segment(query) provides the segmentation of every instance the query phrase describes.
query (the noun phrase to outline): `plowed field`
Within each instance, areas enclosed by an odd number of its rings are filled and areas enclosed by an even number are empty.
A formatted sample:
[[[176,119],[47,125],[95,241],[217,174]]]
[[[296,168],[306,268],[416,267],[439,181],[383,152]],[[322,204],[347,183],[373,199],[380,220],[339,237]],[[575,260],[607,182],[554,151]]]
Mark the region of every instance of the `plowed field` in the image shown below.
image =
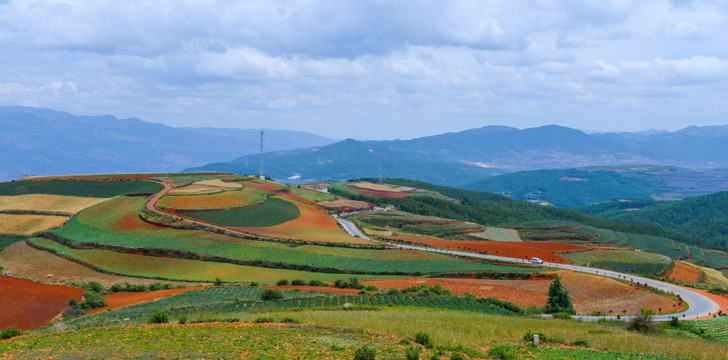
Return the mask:
[[[283,194],[280,198],[293,202],[300,211],[300,216],[293,220],[277,225],[265,227],[236,227],[235,230],[263,236],[317,242],[333,242],[355,244],[372,244],[372,242],[356,237],[349,236],[346,232],[339,227],[334,218],[326,214],[318,208],[303,204],[301,200],[289,194]]]
[[[470,241],[442,240],[408,236],[397,236],[393,239],[403,240],[414,243],[426,245],[439,248],[475,252],[487,252],[488,255],[493,255],[526,259],[533,257],[538,257],[547,262],[551,262],[569,264],[568,260],[551,252],[556,251],[563,251],[585,249],[590,248],[584,246],[568,244],[537,242],[509,242],[487,241]]]
[[[382,191],[372,190],[360,188],[352,186],[343,186],[348,190],[358,194],[375,198],[384,198],[388,197],[393,198],[401,198],[406,197],[406,193],[402,192]]]
[[[684,263],[680,261],[674,261],[674,267],[669,273],[664,276],[665,278],[675,280],[687,282],[698,282],[701,274],[702,270],[698,268]]]
[[[589,314],[596,310],[606,314],[611,310],[614,315],[632,315],[643,307],[651,309],[658,313],[661,307],[663,312],[674,311],[676,303],[672,299],[646,291],[612,279],[585,274],[562,271],[558,273],[564,286],[570,293],[571,298],[579,314]],[[362,281],[367,285],[373,285],[383,289],[394,288],[401,289],[412,286],[425,284],[429,286],[440,284],[455,294],[462,294],[467,292],[480,297],[493,297],[509,301],[524,307],[545,305],[547,298],[547,292],[552,279],[520,280],[457,279],[399,279]]]
[[[189,291],[199,289],[199,287],[195,288],[170,289],[146,292],[120,292],[106,295],[102,297],[109,306],[92,310],[85,314],[88,315],[112,309],[116,309],[140,303],[155,301],[164,297],[176,295]]]
[[[160,208],[177,210],[181,211],[192,210],[225,209],[235,208],[248,206],[265,200],[265,192],[255,189],[247,190],[228,191],[211,194],[164,196],[158,201],[157,206]]]
[[[8,276],[0,275],[0,330],[12,326],[22,330],[33,329],[44,325],[62,312],[66,308],[70,298],[75,298],[79,303],[82,299],[82,290],[62,285],[48,285]]]

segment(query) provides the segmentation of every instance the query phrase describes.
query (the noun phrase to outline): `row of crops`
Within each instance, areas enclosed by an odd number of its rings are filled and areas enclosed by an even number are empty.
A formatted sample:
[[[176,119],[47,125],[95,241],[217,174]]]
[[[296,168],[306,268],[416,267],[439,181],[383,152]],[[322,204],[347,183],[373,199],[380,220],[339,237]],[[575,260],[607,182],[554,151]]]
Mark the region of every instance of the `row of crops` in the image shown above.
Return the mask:
[[[293,291],[283,291],[284,299],[264,301],[258,300],[263,289],[234,287],[227,288],[215,288],[192,291],[153,302],[140,304],[120,309],[100,313],[76,319],[69,323],[69,327],[79,327],[100,322],[123,323],[144,322],[153,312],[166,311],[171,317],[188,316],[203,314],[219,314],[245,312],[257,310],[327,308],[353,306],[396,306],[432,308],[473,312],[509,316],[515,313],[489,303],[472,298],[431,295],[425,296],[398,294],[368,294],[346,295],[319,293],[308,293]]]
[[[720,316],[718,317],[704,320],[696,321],[692,322],[692,326],[696,327],[698,329],[702,329],[705,331],[705,335],[707,335],[713,338],[726,342],[728,342],[728,316]]]
[[[156,183],[145,181],[121,181],[107,182],[83,180],[76,181],[68,180],[50,180],[46,181],[19,181],[0,183],[0,195],[48,194],[87,197],[109,198],[120,195],[142,193],[149,194],[158,192],[162,190],[163,186]]]

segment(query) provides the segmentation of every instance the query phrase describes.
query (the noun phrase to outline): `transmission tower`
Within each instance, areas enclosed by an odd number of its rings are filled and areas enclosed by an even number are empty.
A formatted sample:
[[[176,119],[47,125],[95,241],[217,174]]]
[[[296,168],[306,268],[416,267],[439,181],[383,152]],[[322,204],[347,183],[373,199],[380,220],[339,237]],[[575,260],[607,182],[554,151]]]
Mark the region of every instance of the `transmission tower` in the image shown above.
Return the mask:
[[[259,174],[258,174],[260,179],[265,179],[263,172],[263,138],[264,132],[261,128],[260,135],[260,157]]]

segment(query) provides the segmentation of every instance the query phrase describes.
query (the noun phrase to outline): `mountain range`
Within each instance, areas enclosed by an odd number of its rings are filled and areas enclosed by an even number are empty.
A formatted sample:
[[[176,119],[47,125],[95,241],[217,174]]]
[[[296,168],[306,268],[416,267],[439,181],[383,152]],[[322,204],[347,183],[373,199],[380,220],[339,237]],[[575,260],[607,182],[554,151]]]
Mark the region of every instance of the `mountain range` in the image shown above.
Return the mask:
[[[245,153],[255,152],[259,148],[260,136],[258,129],[176,128],[135,119],[118,119],[112,116],[78,116],[46,109],[14,106],[0,107],[0,181],[16,179],[23,175],[46,175],[100,173],[157,172],[176,172],[191,166],[197,166],[222,159],[230,159]],[[334,140],[304,132],[273,130],[265,130],[265,147],[270,150],[282,150],[328,144]]]

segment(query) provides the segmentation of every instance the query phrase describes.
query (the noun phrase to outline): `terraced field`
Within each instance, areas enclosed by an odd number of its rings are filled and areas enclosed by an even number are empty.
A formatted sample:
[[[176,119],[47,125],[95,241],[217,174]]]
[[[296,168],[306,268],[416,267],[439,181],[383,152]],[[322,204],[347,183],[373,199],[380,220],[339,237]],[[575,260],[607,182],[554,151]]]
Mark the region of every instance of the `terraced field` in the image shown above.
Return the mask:
[[[219,210],[192,212],[185,213],[187,216],[205,221],[205,222],[228,227],[268,227],[278,225],[295,219],[299,217],[301,213],[297,206],[290,202],[277,198],[270,198],[261,204],[256,206],[241,209]]]
[[[11,235],[30,235],[39,232],[61,227],[69,218],[65,216],[45,215],[25,215],[6,214],[0,213],[0,234]]]
[[[373,211],[366,211],[354,215],[350,218],[359,224],[363,227],[373,227],[374,230],[384,229],[437,237],[442,238],[451,238],[466,235],[472,233],[481,233],[485,231],[487,227],[477,224],[428,216],[422,216],[403,212],[381,211],[377,212]]]
[[[163,209],[170,209],[176,211],[184,211],[237,208],[254,205],[263,202],[266,198],[267,192],[254,189],[242,189],[244,190],[227,191],[210,194],[174,195],[167,195],[163,197],[158,201],[157,206]]]
[[[27,195],[4,196],[0,196],[0,211],[6,211],[11,210],[51,212],[67,214],[74,214],[86,208],[107,200],[106,198],[99,198],[41,194],[25,194]]]
[[[155,193],[163,189],[161,185],[153,182],[141,181],[126,181],[106,182],[83,180],[56,180],[34,181],[31,180],[27,181],[20,181],[0,183],[0,195],[48,194],[86,197],[109,198],[120,195],[139,193]]]

